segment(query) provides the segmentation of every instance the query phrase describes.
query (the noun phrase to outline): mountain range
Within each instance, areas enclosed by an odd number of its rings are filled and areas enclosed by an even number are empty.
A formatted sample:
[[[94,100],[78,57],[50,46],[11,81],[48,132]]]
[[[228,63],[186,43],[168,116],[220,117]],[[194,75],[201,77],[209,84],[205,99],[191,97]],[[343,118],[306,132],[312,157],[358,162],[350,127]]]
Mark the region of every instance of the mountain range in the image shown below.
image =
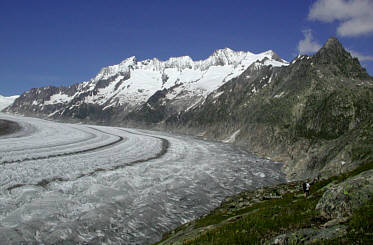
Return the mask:
[[[8,110],[25,114],[36,114],[54,118],[73,118],[81,120],[110,121],[117,120],[126,120],[128,115],[142,109],[144,107],[151,107],[149,102],[158,96],[162,96],[167,107],[171,114],[190,109],[205,100],[207,96],[231,79],[240,75],[254,62],[260,62],[265,65],[280,66],[289,64],[280,58],[272,51],[256,54],[248,52],[237,52],[227,48],[226,49],[216,50],[211,56],[204,60],[194,61],[188,56],[171,58],[166,61],[161,61],[156,58],[140,61],[133,57],[128,58],[117,65],[105,67],[92,80],[67,87],[55,87],[49,86],[37,89],[32,89],[21,95]],[[157,118],[152,121],[158,122]]]
[[[139,61],[134,57],[130,57],[119,64],[103,68],[94,79],[67,87],[47,87],[31,89],[20,96],[4,111],[8,112],[54,119],[90,122],[113,125],[150,128],[197,135],[207,139],[218,140],[243,146],[250,151],[285,163],[284,170],[290,179],[300,179],[332,175],[350,170],[367,161],[373,159],[373,79],[360,64],[357,58],[353,58],[336,38],[330,38],[314,56],[300,55],[289,63],[271,51],[255,54],[248,52],[238,52],[227,48],[215,51],[207,60],[194,61],[188,56],[173,58],[163,61],[152,59]]]

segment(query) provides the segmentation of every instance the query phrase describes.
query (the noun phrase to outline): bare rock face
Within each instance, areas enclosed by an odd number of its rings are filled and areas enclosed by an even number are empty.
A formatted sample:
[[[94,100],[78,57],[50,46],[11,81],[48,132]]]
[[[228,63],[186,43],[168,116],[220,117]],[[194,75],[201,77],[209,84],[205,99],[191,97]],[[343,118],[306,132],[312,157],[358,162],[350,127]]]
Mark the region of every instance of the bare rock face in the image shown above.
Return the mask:
[[[316,207],[320,212],[322,216],[328,219],[334,219],[349,216],[352,214],[353,210],[357,209],[366,203],[373,195],[373,170],[369,170],[362,173],[354,177],[350,178],[343,182],[332,186],[325,192],[323,196],[318,203]]]

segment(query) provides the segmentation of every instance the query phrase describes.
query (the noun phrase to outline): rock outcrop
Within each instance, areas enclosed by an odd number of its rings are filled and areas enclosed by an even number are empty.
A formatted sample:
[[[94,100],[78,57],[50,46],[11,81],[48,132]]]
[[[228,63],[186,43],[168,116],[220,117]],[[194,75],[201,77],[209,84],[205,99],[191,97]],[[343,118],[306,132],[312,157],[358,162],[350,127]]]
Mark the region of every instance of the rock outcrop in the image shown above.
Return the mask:
[[[280,235],[274,238],[270,241],[265,243],[267,245],[277,245],[300,244],[314,244],[314,243],[337,238],[344,236],[347,232],[347,226],[343,225],[336,225],[336,226],[323,229],[310,228],[306,228]]]
[[[353,211],[361,207],[369,201],[373,196],[373,170],[369,170],[347,180],[339,184],[330,186],[318,203],[316,209],[320,211],[320,214],[324,217],[328,219],[338,219],[352,215]]]

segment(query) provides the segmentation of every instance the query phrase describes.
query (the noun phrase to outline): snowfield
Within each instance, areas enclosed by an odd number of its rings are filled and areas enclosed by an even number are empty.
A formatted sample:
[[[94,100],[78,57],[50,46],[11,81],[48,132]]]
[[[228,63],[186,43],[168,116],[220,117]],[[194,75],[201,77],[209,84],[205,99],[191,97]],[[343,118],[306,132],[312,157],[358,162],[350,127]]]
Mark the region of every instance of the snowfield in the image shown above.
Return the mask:
[[[5,96],[0,95],[0,111],[4,109],[13,103],[19,96],[18,95],[7,97],[3,97]]]
[[[22,126],[22,130],[14,134],[0,137],[0,244],[18,244],[23,243],[52,244],[64,241],[64,244],[146,244],[158,241],[163,233],[181,224],[207,213],[220,204],[224,197],[237,193],[245,189],[285,182],[284,175],[280,172],[281,164],[257,157],[231,145],[217,142],[204,141],[193,137],[141,130],[78,124],[65,124],[37,119],[0,114],[0,119],[16,121]]]

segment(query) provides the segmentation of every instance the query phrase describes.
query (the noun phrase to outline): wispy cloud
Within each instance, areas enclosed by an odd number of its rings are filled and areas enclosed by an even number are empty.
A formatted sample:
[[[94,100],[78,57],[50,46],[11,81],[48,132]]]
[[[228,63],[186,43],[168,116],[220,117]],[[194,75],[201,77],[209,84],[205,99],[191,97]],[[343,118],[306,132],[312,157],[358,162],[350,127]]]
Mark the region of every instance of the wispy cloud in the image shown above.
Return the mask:
[[[373,0],[318,0],[311,6],[308,16],[308,20],[313,20],[325,22],[329,22],[338,21],[339,25],[337,29],[337,34],[341,36],[355,37],[363,35],[372,34],[373,32]]]
[[[299,53],[301,54],[305,54],[317,52],[321,47],[321,46],[318,42],[314,40],[311,29],[306,29],[308,30],[303,30],[304,38],[304,39],[299,41],[297,48]]]
[[[358,52],[352,50],[348,50],[351,54],[353,57],[357,57],[360,61],[373,61],[373,55],[364,55]]]

